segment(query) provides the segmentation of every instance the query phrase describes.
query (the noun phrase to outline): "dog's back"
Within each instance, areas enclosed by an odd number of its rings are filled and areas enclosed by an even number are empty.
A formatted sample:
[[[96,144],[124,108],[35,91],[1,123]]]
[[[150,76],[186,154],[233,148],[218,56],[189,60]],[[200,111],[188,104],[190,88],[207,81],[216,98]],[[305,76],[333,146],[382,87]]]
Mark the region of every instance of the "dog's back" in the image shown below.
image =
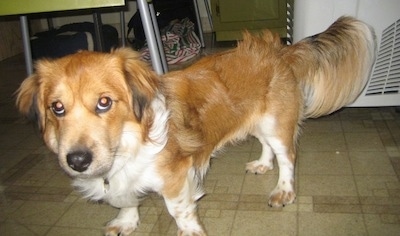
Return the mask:
[[[246,32],[244,41],[239,43],[237,48],[226,52],[206,57],[201,60],[194,65],[184,70],[167,74],[163,79],[164,91],[167,97],[168,107],[171,111],[171,126],[176,128],[172,133],[180,140],[180,146],[190,153],[200,154],[197,158],[200,164],[208,161],[209,156],[213,150],[217,149],[226,142],[238,140],[245,138],[254,126],[257,120],[269,109],[276,109],[273,104],[280,100],[283,93],[290,94],[285,98],[288,102],[287,106],[296,106],[296,111],[301,104],[294,77],[288,65],[279,58],[279,53],[283,46],[278,36],[270,32],[265,32],[262,37],[253,36]]]
[[[238,43],[238,47],[229,51],[206,57],[187,69],[167,74],[163,80],[169,106],[173,111],[171,120],[177,127],[177,137],[184,137],[180,145],[185,149],[198,151],[202,148],[219,146],[228,141],[246,136],[256,116],[266,112],[275,113],[284,106],[288,109],[298,110],[300,120],[311,117],[317,117],[331,113],[354,101],[361,92],[367,81],[370,70],[374,61],[375,51],[375,38],[373,30],[366,24],[351,17],[341,17],[325,31],[317,35],[305,39],[291,46],[283,45],[278,35],[266,30],[260,35],[252,35],[245,31],[243,41]]]

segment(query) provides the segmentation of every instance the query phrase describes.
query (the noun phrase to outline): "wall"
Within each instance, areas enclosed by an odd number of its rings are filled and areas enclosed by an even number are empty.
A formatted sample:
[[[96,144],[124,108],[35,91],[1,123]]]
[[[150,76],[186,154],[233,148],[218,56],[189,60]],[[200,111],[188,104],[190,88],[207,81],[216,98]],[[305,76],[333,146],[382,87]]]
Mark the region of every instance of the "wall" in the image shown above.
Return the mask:
[[[14,19],[6,19],[0,20],[0,61],[7,58],[18,54],[22,52],[23,50],[22,38],[21,33],[19,21],[13,18]]]

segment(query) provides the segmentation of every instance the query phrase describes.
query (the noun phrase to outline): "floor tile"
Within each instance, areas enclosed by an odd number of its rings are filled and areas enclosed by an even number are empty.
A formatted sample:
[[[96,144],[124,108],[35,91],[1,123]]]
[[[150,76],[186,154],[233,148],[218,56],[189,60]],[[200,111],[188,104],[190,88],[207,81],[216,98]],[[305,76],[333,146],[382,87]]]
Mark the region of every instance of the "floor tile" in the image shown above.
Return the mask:
[[[218,155],[212,159],[210,169],[208,173],[209,175],[216,174],[241,174],[245,173],[245,166],[248,161],[249,161],[250,155],[250,151],[246,152],[236,152],[230,151]]]
[[[302,128],[302,131],[305,135],[311,133],[316,133],[323,132],[321,133],[343,132],[342,126],[342,122],[338,119],[325,120],[317,119],[310,119],[305,121],[304,124]]]
[[[269,196],[269,194],[275,187],[277,183],[278,177],[278,175],[269,175],[271,174],[263,175],[257,175],[248,173],[245,177],[243,186],[242,193],[246,194],[250,194],[265,195]],[[274,168],[277,169],[279,168]]]
[[[381,235],[394,236],[399,235],[400,229],[399,219],[398,215],[384,216],[376,214],[365,214],[364,219],[365,217],[366,227],[368,229],[369,235],[377,236]],[[385,220],[385,218],[391,218],[391,220]]]
[[[22,224],[18,222],[6,222],[4,223],[0,223],[0,235],[10,235],[27,236],[46,235],[47,231],[49,231],[50,227],[49,226],[29,225]]]
[[[70,207],[70,203],[58,202],[30,201],[26,201],[21,207],[8,217],[8,219],[22,224],[31,225],[39,225],[50,226],[55,224],[61,216],[65,214],[66,210]]]
[[[299,150],[303,152],[314,151],[331,151],[335,152],[337,151],[342,152],[347,150],[346,142],[343,133],[337,132],[333,132],[328,135],[324,132],[313,132],[315,133],[310,133],[302,135],[299,141]]]
[[[349,235],[368,235],[368,232],[365,226],[362,214],[342,214],[332,213],[328,214],[318,213],[300,213],[298,217],[299,225],[299,236],[317,236],[322,235],[326,236]]]
[[[395,173],[392,165],[386,152],[368,151],[367,153],[366,151],[358,152],[354,151],[349,153],[352,168],[355,175],[395,175]]]
[[[233,222],[235,217],[236,211],[232,210],[208,210],[206,214],[202,219],[202,221],[206,229],[207,229],[208,235],[212,236],[229,235],[230,235],[233,226]]]
[[[299,178],[298,194],[304,196],[322,196],[320,195],[329,196],[357,196],[357,189],[354,180],[352,176],[340,175],[300,175]]]
[[[297,229],[297,224],[296,215],[294,214],[283,212],[275,212],[253,211],[238,211],[236,215],[231,234],[229,234],[233,236],[252,235],[296,235]]]
[[[359,133],[353,132],[349,133],[344,133],[349,151],[384,151],[385,149],[383,144],[378,133],[376,132],[361,132]]]
[[[400,183],[398,180],[397,176],[393,175],[355,175],[354,178],[357,186],[358,194],[361,196],[383,196],[381,195],[387,196],[389,195],[388,186],[389,185],[397,185],[397,183],[400,187]]]
[[[98,229],[77,228],[76,228],[69,226],[67,227],[54,227],[50,229],[46,236],[67,236],[76,235],[95,236],[100,236],[102,233],[102,231]]]
[[[298,171],[300,175],[352,175],[352,171],[349,159],[348,152],[342,152],[336,151],[338,152],[300,152],[298,156]]]
[[[83,202],[75,202],[69,209],[65,211],[61,218],[56,222],[56,226],[64,226],[62,227],[72,226],[80,228],[85,228],[100,229],[105,226],[107,222],[111,221],[111,220],[117,216],[118,210],[113,208],[106,204],[91,203]],[[84,209],[84,211],[81,210]]]

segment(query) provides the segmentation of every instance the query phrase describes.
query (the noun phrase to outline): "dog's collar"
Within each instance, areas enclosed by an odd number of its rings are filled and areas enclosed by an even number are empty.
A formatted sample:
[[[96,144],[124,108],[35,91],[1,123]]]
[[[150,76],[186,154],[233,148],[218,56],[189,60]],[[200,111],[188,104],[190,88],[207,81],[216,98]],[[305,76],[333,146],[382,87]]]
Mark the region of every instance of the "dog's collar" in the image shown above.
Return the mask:
[[[104,193],[107,193],[110,187],[110,184],[108,179],[106,178],[104,178],[103,187],[104,189]]]

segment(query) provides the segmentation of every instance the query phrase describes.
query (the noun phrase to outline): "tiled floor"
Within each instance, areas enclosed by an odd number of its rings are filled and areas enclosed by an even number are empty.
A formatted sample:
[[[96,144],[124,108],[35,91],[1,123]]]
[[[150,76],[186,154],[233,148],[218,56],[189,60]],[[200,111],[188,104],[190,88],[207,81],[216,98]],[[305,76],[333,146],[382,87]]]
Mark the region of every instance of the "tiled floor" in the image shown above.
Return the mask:
[[[261,150],[260,144],[253,137],[235,147],[228,147],[224,153],[213,159],[211,168],[204,183],[208,194],[199,202],[199,215],[210,235],[305,235],[400,235],[400,113],[396,113],[394,108],[347,108],[330,116],[306,121],[300,141],[296,173],[296,185],[298,197],[295,204],[279,209],[274,209],[267,206],[267,195],[273,188],[277,179],[277,168],[265,175],[245,174],[244,167],[246,162],[258,158]],[[22,56],[18,56],[0,62],[0,235],[48,235],[52,236],[73,235],[101,235],[102,229],[106,222],[116,216],[117,210],[107,205],[85,202],[70,186],[69,179],[58,166],[55,156],[48,151],[41,141],[40,135],[35,131],[31,124],[27,124],[18,115],[14,107],[13,93],[24,77],[25,70]],[[144,200],[140,209],[141,217],[141,224],[134,235],[176,235],[176,227],[172,219],[168,214],[161,198],[153,194]]]

